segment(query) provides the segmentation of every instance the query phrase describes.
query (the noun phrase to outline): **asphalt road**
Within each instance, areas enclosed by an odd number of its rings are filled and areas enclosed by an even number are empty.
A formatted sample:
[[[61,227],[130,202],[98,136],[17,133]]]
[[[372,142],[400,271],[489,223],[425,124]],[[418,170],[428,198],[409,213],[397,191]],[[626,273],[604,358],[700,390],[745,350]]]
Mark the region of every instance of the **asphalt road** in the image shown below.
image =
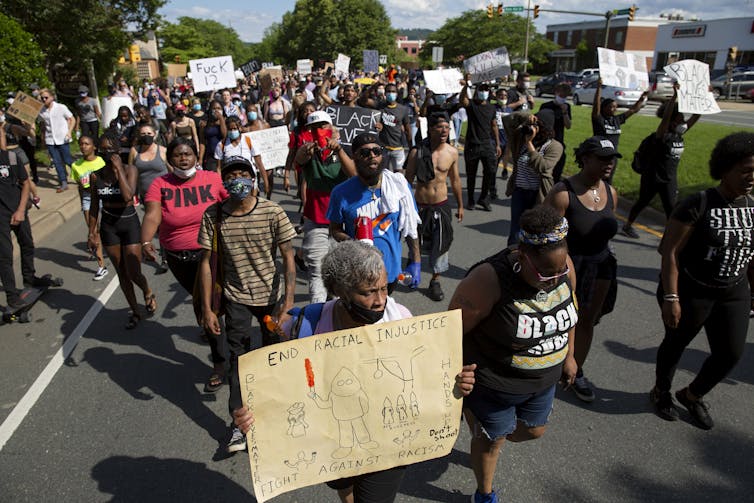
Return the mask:
[[[188,299],[170,274],[155,276],[153,266],[143,266],[160,302],[157,314],[132,332],[123,329],[127,307],[121,291],[110,286],[113,274],[97,284],[91,280],[96,264],[85,256],[83,222],[74,221],[37,246],[37,270],[63,276],[66,285],[49,291],[33,311],[33,323],[0,326],[0,433],[10,435],[0,453],[0,501],[16,502],[35,501],[253,501],[248,460],[244,453],[229,457],[222,454],[227,428],[227,386],[215,395],[201,392],[210,370],[208,347],[200,340]],[[619,261],[620,286],[616,310],[600,323],[585,373],[596,386],[597,401],[586,406],[568,392],[558,391],[547,434],[540,440],[504,446],[494,485],[505,502],[751,501],[754,485],[750,470],[754,447],[751,405],[754,401],[754,349],[750,341],[739,367],[708,396],[716,427],[707,432],[690,425],[687,413],[676,423],[666,422],[653,415],[647,396],[653,382],[653,360],[663,330],[654,296],[659,264],[656,236],[642,232],[639,241],[618,237],[613,242]],[[491,212],[467,211],[464,223],[455,227],[450,270],[442,282],[447,300],[436,303],[426,298],[427,268],[420,292],[398,291],[394,296],[417,315],[444,310],[457,283],[471,264],[502,249],[508,231],[509,199],[496,201]],[[450,456],[410,467],[397,501],[466,502],[476,487],[468,459],[469,434],[464,428]],[[677,372],[675,389],[686,385],[705,357],[708,343],[701,334],[686,352]],[[280,496],[274,501],[336,501],[336,494],[322,484]],[[45,368],[56,368],[55,356],[65,340],[72,341],[80,334],[84,336],[54,375]],[[298,202],[277,191],[273,197],[293,215]],[[306,302],[304,278],[298,280],[296,303]],[[26,415],[20,413],[24,408],[37,389],[39,398]],[[88,313],[92,320],[85,330],[79,326]],[[97,311],[100,296],[105,306]]]

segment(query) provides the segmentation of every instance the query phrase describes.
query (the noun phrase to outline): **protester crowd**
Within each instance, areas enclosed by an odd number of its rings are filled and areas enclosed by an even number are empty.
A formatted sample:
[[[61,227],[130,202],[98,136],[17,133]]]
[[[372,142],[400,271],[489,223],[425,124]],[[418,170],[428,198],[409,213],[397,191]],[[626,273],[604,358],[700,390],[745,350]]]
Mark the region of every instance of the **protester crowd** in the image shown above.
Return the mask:
[[[466,74],[459,94],[445,95],[425,86],[420,71],[403,72],[393,67],[385,74],[281,71],[282,79],[263,80],[253,72],[231,89],[196,94],[189,80],[143,80],[139,87],[117,78],[108,94],[132,100],[106,125],[97,101],[83,85],[72,111],[49,89],[26,90],[44,103],[36,125],[3,114],[0,141],[0,275],[10,307],[21,303],[13,272],[11,232],[16,234],[21,250],[25,284],[36,284],[28,207],[40,204],[34,141],[45,141],[62,192],[68,190],[69,168],[79,191],[88,228],[87,245],[99,261],[95,281],[107,276],[102,249],[109,257],[129,305],[125,328],[138,330],[142,315],[133,285],[141,289],[147,314],[156,312],[159,298],[140,267],[143,260],[160,262],[192,297],[196,319],[211,347],[213,366],[204,390],[214,394],[228,382],[230,425],[228,452],[244,451],[252,414],[242,406],[237,369],[240,354],[288,338],[299,314],[292,310],[297,269],[307,277],[311,304],[322,316],[312,324],[312,333],[401,319],[412,315],[389,297],[399,283],[420,290],[423,269],[432,275],[424,291],[436,303],[445,299],[440,278],[449,268],[454,222],[473,210],[494,211],[499,175],[511,200],[511,222],[497,226],[508,246],[471,268],[452,296],[449,307],[463,310],[464,366],[455,379],[465,398],[464,414],[472,433],[471,464],[478,483],[475,502],[497,501],[492,483],[499,452],[505,440],[519,442],[538,438],[544,433],[558,381],[586,403],[595,400],[595,391],[583,373],[598,321],[614,307],[619,274],[610,241],[620,229],[614,213],[619,196],[611,182],[619,158],[618,141],[628,118],[645,104],[646,96],[619,116],[614,102],[596,96],[592,117],[594,133],[571,151],[579,172],[564,179],[564,129],[571,128],[570,87],[562,83],[535,114],[528,73],[518,74],[513,82],[475,82]],[[669,220],[663,242],[658,301],[667,334],[657,353],[657,382],[649,395],[659,416],[672,421],[680,417],[670,389],[675,368],[685,348],[704,326],[711,352],[695,380],[675,395],[699,428],[714,426],[704,396],[732,370],[742,355],[754,293],[749,285],[754,204],[748,196],[754,184],[754,134],[739,132],[722,139],[710,156],[711,175],[721,184],[677,203],[677,171],[684,148],[684,134],[700,117],[680,114],[675,96],[658,111],[660,119],[641,179],[641,195],[621,232],[637,239],[632,222],[658,192]],[[333,485],[343,501],[391,501],[404,475],[399,471],[376,476],[380,497],[369,496],[370,476]],[[284,166],[267,166],[247,133],[282,126],[288,129],[290,151]],[[348,140],[333,122],[333,107],[358,107],[376,110],[374,127]],[[272,196],[275,177],[302,202],[294,223]],[[467,191],[463,196],[459,163],[462,138]],[[77,137],[81,158],[74,163],[69,144]],[[303,234],[301,250],[292,246],[295,235]],[[479,163],[482,167],[480,192],[475,189]]]

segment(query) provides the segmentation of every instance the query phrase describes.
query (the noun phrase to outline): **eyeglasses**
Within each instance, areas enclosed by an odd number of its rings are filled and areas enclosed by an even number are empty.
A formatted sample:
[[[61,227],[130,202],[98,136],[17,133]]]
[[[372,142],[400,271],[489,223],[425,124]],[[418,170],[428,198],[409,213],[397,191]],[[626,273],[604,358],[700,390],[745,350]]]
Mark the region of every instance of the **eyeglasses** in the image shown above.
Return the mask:
[[[371,148],[362,148],[357,152],[360,157],[364,159],[369,159],[373,154],[376,158],[382,156],[382,147],[373,147]]]
[[[48,101],[46,100],[50,98],[47,96],[40,96],[40,99],[43,101]]]
[[[538,271],[536,267],[531,260],[527,255],[522,253],[521,255],[524,257],[536,274],[539,282],[547,282],[555,280],[567,275],[570,273],[570,268],[566,263],[566,267],[564,271],[555,275],[549,276],[544,276]]]

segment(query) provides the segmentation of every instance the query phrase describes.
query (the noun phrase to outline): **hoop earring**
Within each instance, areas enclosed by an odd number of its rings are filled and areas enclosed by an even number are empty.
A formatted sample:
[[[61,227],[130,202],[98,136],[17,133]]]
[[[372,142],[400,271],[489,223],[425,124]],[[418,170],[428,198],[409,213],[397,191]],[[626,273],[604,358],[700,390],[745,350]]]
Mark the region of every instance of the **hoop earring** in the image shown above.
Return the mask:
[[[513,264],[512,268],[513,272],[517,274],[520,273],[521,269],[521,264],[517,261]]]

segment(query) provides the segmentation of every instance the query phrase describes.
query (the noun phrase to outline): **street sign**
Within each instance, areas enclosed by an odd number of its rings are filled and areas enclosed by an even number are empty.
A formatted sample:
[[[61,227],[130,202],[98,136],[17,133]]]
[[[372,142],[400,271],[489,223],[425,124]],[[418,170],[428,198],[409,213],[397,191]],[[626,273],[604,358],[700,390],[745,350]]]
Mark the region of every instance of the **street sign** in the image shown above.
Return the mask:
[[[618,15],[626,15],[630,13],[630,9],[627,8],[625,9],[616,10],[615,13]]]
[[[437,63],[441,63],[443,60],[443,56],[444,48],[442,47],[433,47],[432,50],[432,62]]]
[[[511,6],[507,7],[504,7],[504,12],[510,13],[511,12],[523,12],[524,8],[523,6]]]

